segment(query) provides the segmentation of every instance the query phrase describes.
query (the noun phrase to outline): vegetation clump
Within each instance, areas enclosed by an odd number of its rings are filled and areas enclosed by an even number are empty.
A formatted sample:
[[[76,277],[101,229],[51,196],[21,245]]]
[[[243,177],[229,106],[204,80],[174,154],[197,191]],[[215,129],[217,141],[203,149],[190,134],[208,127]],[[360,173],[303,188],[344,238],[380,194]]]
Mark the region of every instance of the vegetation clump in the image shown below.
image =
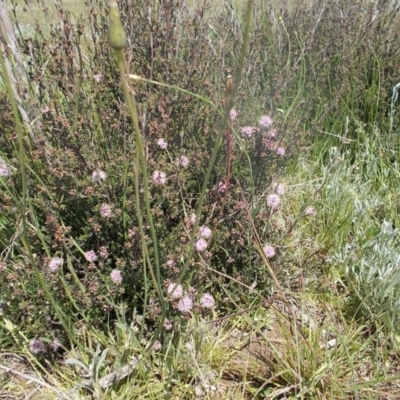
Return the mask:
[[[247,0],[246,4],[147,0],[92,0],[71,8],[58,1],[53,4],[12,3],[0,15],[1,51],[0,182],[0,342],[0,381],[5,391],[21,395],[35,389],[44,398],[132,398],[362,399],[398,398],[399,312],[398,152],[400,123],[391,90],[398,82],[399,51],[397,46],[400,23],[395,6],[345,0],[280,3]]]

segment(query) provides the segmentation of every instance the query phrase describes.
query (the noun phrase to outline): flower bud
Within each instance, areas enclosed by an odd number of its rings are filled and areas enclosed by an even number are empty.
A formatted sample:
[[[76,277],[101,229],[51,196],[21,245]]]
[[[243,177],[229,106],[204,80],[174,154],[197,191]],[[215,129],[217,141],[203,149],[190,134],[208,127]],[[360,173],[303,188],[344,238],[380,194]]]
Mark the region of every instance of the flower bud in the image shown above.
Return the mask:
[[[232,75],[228,75],[226,79],[225,87],[226,89],[227,94],[230,94],[232,90],[233,84],[233,79]]]
[[[123,49],[126,45],[126,35],[123,27],[121,21],[117,3],[112,0],[110,1],[109,22],[109,43],[112,48],[117,49]]]

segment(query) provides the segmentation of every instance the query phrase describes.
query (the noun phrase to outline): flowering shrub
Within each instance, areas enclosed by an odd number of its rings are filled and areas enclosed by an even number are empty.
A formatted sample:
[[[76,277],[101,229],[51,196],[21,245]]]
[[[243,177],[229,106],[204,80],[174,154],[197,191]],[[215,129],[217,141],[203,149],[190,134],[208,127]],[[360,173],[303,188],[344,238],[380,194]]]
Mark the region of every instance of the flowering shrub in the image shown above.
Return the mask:
[[[61,24],[49,27],[49,37],[40,29],[32,39],[19,41],[24,53],[29,55],[29,76],[40,94],[34,102],[40,127],[37,143],[26,143],[27,184],[33,212],[27,213],[29,227],[27,234],[33,256],[29,258],[22,250],[19,224],[20,167],[15,157],[15,125],[7,102],[1,116],[0,149],[1,218],[6,218],[8,228],[1,231],[1,242],[8,250],[2,254],[0,275],[8,283],[1,294],[5,315],[17,309],[23,297],[29,305],[18,313],[19,322],[30,324],[34,319],[43,334],[50,329],[59,330],[57,319],[43,291],[37,289],[36,265],[50,292],[74,314],[76,310],[87,312],[100,327],[114,311],[107,300],[125,301],[140,311],[144,309],[143,298],[157,298],[155,284],[148,286],[145,264],[161,264],[161,281],[177,282],[186,260],[192,273],[190,285],[200,291],[191,294],[182,281],[172,294],[168,283],[163,289],[171,300],[169,311],[175,316],[214,307],[219,301],[215,287],[225,282],[221,276],[213,277],[208,267],[250,285],[258,275],[268,287],[269,279],[260,257],[253,247],[255,228],[260,238],[265,256],[279,266],[280,241],[286,222],[280,214],[285,202],[285,186],[276,183],[284,167],[310,142],[312,133],[318,136],[323,121],[336,121],[338,104],[326,109],[333,99],[343,105],[347,100],[335,95],[354,78],[362,90],[358,71],[337,64],[336,55],[323,41],[332,26],[329,18],[316,27],[314,13],[300,7],[305,23],[299,28],[293,15],[284,14],[287,32],[279,25],[255,17],[251,48],[261,50],[251,52],[246,60],[245,75],[234,108],[229,111],[229,125],[207,188],[204,205],[195,216],[196,208],[223,112],[225,93],[222,89],[221,62],[212,49],[221,47],[220,41],[209,36],[209,23],[203,19],[206,13],[180,10],[158,8],[150,20],[142,11],[144,1],[132,2],[121,0],[119,6],[130,45],[128,68],[133,74],[183,88],[185,92],[138,81],[131,85],[139,105],[139,124],[145,147],[150,209],[147,214],[135,207],[135,196],[144,204],[144,178],[142,170],[136,193],[134,175],[137,153],[131,119],[124,102],[114,58],[106,41],[108,26],[105,8],[88,2],[87,25],[92,41],[84,45],[83,19],[75,22],[56,4]],[[227,34],[222,49],[225,64],[235,68],[241,35],[221,13],[215,16],[215,23]],[[150,245],[148,256],[142,253],[139,231],[139,210],[143,215],[143,227],[147,239],[151,237],[150,218],[154,223],[160,259]],[[389,54],[390,42],[381,47],[372,38],[361,42],[376,48],[379,54]],[[147,319],[153,323],[160,317],[160,306],[155,299]],[[334,30],[337,55],[347,50],[340,40],[345,31]],[[282,47],[291,47],[296,57],[289,60]],[[188,260],[191,235],[194,239],[194,255]],[[310,206],[303,211],[306,216],[315,216],[316,210]],[[214,105],[193,96],[189,91],[211,100]],[[309,75],[318,76],[321,81],[307,80]],[[305,101],[299,105],[299,93],[304,93]],[[25,276],[35,277],[25,285]],[[287,42],[296,35],[302,40]],[[350,51],[343,59],[353,59]],[[200,229],[193,230],[197,221]]]

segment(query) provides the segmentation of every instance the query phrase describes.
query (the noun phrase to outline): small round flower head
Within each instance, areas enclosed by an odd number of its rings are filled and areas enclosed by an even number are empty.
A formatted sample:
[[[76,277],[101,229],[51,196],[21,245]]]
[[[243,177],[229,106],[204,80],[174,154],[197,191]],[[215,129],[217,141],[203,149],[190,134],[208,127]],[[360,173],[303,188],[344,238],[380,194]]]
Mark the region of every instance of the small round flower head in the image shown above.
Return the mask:
[[[192,299],[188,296],[183,296],[179,301],[177,305],[177,309],[182,313],[188,313],[193,307],[193,303]]]
[[[165,172],[160,171],[156,170],[153,174],[152,176],[153,182],[159,185],[164,185],[166,182],[166,176]]]
[[[54,351],[56,351],[62,346],[60,341],[56,338],[57,339],[54,339],[52,343],[48,346]]]
[[[109,255],[109,253],[106,247],[105,246],[101,246],[99,250],[100,257],[104,259],[106,259]]]
[[[225,181],[220,181],[218,185],[218,188],[217,189],[219,193],[224,193],[226,190],[226,185]]]
[[[2,262],[0,262],[0,272],[3,271],[5,271],[7,267],[6,263]]]
[[[264,129],[270,127],[272,125],[273,121],[271,117],[267,115],[264,115],[260,117],[259,122],[259,126]]]
[[[189,165],[189,161],[188,157],[187,157],[183,155],[179,156],[176,160],[176,163],[180,166],[181,166],[185,168]]]
[[[100,82],[102,78],[102,74],[98,73],[98,74],[93,75],[93,79],[98,83]]]
[[[305,210],[305,212],[304,210],[305,215],[309,215],[312,216],[316,215],[316,211],[314,207],[310,206],[308,206]]]
[[[277,130],[275,129],[270,129],[267,134],[268,137],[272,138],[276,138],[277,134]]]
[[[162,138],[158,140],[157,143],[160,148],[164,150],[166,149],[168,145],[166,141]]]
[[[246,126],[242,128],[241,127],[241,131],[242,135],[249,137],[249,138],[253,136],[253,135],[257,130],[257,128],[256,127]]]
[[[269,245],[265,245],[263,248],[263,251],[265,255],[267,258],[271,258],[275,256],[275,250],[273,246]]]
[[[202,252],[206,249],[208,245],[206,240],[204,238],[200,238],[195,244],[195,248],[198,252]]]
[[[96,261],[98,257],[97,256],[94,250],[91,250],[85,253],[85,257],[87,261],[92,262]]]
[[[238,113],[236,109],[234,108],[233,107],[230,111],[230,115],[229,116],[231,121],[235,121],[237,119]]]
[[[163,325],[164,329],[168,331],[172,329],[172,325],[170,321],[167,319],[165,319]]]
[[[63,263],[63,259],[58,257],[54,257],[49,261],[48,265],[49,269],[53,272],[56,272]]]
[[[10,175],[10,171],[8,167],[5,163],[1,162],[0,163],[0,176],[4,177],[8,177]]]
[[[211,237],[212,232],[210,228],[206,226],[200,226],[198,232],[198,237],[201,238],[207,239]]]
[[[156,340],[153,344],[152,346],[153,350],[157,351],[161,350],[162,346],[160,341],[158,340]]]
[[[196,221],[196,217],[197,218],[195,213],[193,213],[189,216],[191,217],[189,218],[192,225],[194,225]]]
[[[107,173],[101,170],[94,170],[92,174],[92,181],[95,182],[99,182],[103,181],[107,179]]]
[[[166,265],[171,268],[175,267],[176,264],[174,260],[170,259],[168,261],[167,259]]]
[[[175,300],[180,299],[183,295],[183,289],[181,285],[179,283],[177,286],[176,283],[170,283],[167,288],[167,292],[171,297],[171,298]],[[174,287],[176,286],[176,288]],[[175,288],[175,291],[174,289]]]
[[[269,207],[273,208],[277,208],[280,202],[280,198],[279,195],[275,194],[270,194],[267,198],[267,203]]]
[[[280,146],[278,147],[277,147],[275,151],[277,155],[281,156],[285,156],[286,152],[284,148]]]
[[[200,304],[202,308],[213,308],[215,304],[215,302],[214,297],[210,294],[206,293],[205,295],[204,293],[200,300]]]
[[[30,351],[34,354],[37,354],[43,351],[44,350],[44,346],[42,342],[38,339],[33,339],[29,344]]]
[[[285,186],[283,184],[273,183],[272,187],[275,192],[279,195],[283,195],[285,192]]]
[[[112,210],[110,205],[108,204],[102,204],[101,208],[100,209],[100,213],[102,217],[107,218],[111,217],[112,215]]]
[[[110,274],[110,277],[113,282],[118,285],[120,285],[121,284],[123,279],[122,280],[122,275],[120,270],[118,270],[114,269]]]

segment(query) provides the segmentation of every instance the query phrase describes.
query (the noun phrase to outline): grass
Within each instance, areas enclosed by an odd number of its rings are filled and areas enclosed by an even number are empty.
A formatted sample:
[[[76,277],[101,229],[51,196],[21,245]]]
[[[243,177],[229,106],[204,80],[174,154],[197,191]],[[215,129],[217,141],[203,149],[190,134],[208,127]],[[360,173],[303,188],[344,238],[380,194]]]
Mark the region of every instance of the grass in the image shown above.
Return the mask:
[[[18,37],[27,80],[11,78],[19,73],[17,54],[4,53],[11,67],[2,66],[0,134],[0,343],[0,394],[38,399],[283,399],[399,399],[399,285],[398,113],[386,116],[388,94],[398,77],[397,15],[389,6],[372,22],[373,5],[335,0],[328,4],[292,2],[290,6],[266,2],[224,3],[212,8],[202,2],[120,1],[118,5],[128,43],[122,54],[108,45],[109,25],[119,28],[119,13],[108,14],[108,2],[98,0],[88,3],[59,2],[50,8],[35,4],[32,15],[16,7],[16,30],[33,19],[42,29]],[[119,31],[111,43],[118,44],[122,36]],[[13,105],[16,91],[22,99]]]

